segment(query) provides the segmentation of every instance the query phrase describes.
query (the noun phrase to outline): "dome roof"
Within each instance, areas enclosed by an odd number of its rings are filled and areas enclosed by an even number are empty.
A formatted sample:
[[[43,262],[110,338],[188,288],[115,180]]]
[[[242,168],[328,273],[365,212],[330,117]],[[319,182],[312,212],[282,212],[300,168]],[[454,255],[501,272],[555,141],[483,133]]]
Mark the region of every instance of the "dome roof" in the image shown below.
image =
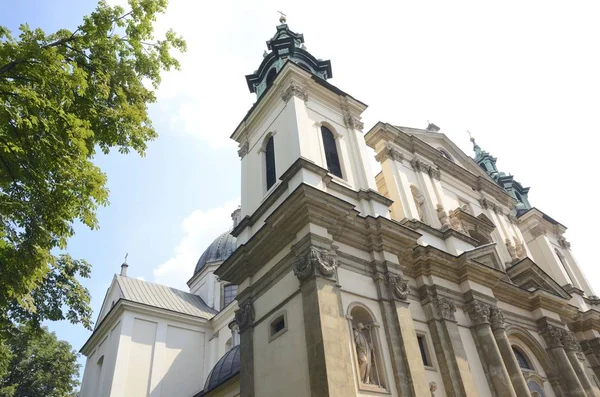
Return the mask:
[[[236,249],[236,238],[229,233],[232,231],[227,231],[216,238],[204,252],[199,259],[195,268],[194,275],[200,272],[205,266],[208,263],[226,260]]]
[[[214,389],[227,381],[240,372],[240,345],[237,345],[227,352],[215,365],[208,376],[203,389],[202,394],[203,395],[209,391]]]

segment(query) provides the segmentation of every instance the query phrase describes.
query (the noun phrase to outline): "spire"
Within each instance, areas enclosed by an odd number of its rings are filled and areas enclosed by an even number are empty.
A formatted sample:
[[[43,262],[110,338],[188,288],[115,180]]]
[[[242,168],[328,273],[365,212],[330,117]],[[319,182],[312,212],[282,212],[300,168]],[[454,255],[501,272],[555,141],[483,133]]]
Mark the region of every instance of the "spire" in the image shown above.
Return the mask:
[[[128,266],[127,261],[128,253],[126,253],[124,261],[122,265],[121,266],[121,270],[120,275],[123,276],[127,276],[127,272]]]
[[[469,130],[467,130],[468,134],[469,134],[470,140],[473,144],[473,148],[477,159],[481,154],[481,148],[476,144],[475,139],[471,134]]]
[[[279,10],[280,16],[279,20],[280,24],[276,28],[276,32],[274,36],[266,42],[268,51],[265,51],[262,62],[257,70],[252,74],[246,76],[249,92],[256,93],[259,98],[271,85],[275,79],[278,73],[288,61],[292,62],[306,71],[322,79],[326,80],[332,77],[331,62],[316,58],[308,52],[304,43],[304,38],[303,34],[296,33],[290,30],[287,24],[287,16]]]

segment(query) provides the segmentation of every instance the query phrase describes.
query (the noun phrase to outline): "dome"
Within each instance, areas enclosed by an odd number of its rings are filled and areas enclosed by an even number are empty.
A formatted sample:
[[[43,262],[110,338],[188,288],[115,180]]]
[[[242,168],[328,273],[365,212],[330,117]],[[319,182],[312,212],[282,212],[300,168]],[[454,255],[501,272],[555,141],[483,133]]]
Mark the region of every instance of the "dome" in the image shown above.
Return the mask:
[[[214,389],[227,381],[240,372],[240,345],[237,345],[227,352],[215,365],[208,376],[203,389],[202,394],[203,395],[209,391]]]
[[[227,231],[216,238],[204,252],[199,259],[195,268],[194,275],[200,272],[204,268],[207,263],[222,261],[226,260],[236,249],[236,238],[229,233],[232,231]]]

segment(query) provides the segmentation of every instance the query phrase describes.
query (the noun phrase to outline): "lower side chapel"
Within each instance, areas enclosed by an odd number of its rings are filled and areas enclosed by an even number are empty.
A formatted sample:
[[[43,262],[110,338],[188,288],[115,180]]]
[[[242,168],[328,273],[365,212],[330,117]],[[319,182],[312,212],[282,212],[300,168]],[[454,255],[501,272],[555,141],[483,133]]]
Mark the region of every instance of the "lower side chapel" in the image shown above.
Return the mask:
[[[474,158],[464,153],[431,122],[425,129],[397,126],[380,121],[364,134],[361,116],[367,105],[328,82],[332,75],[331,62],[315,58],[305,47],[303,35],[290,30],[283,16],[257,70],[246,78],[249,89],[258,98],[231,136],[239,145],[241,168],[241,206],[232,215],[232,228],[216,238],[200,258],[188,282],[189,292],[128,277],[125,263],[107,293],[93,333],[80,351],[87,357],[80,397],[201,397],[226,396],[259,397],[302,396],[531,397],[600,397],[600,302],[578,264],[564,235],[566,227],[528,201],[529,189],[496,168],[496,158],[473,142]],[[375,175],[372,171],[372,148],[382,171]]]

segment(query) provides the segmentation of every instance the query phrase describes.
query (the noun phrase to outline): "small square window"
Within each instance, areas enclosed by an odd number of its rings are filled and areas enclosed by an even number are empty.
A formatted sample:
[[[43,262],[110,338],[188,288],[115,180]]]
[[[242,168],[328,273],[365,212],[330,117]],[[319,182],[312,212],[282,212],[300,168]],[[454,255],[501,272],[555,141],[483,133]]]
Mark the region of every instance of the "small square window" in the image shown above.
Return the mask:
[[[269,328],[269,342],[278,337],[282,334],[287,331],[287,319],[286,312],[284,312],[274,318],[271,322]]]

